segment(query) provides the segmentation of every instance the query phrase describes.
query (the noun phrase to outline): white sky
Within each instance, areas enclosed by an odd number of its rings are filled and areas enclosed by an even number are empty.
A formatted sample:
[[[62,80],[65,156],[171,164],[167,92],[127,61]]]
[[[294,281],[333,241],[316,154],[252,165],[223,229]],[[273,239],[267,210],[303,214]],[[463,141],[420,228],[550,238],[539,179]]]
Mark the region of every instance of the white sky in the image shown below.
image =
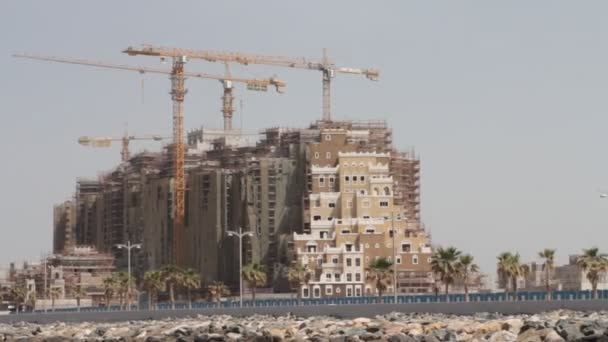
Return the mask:
[[[0,142],[2,191],[0,197],[0,263],[34,257],[52,248],[52,204],[68,198],[74,190],[76,176],[93,176],[112,167],[119,159],[119,147],[103,150],[86,149],[75,142],[80,135],[121,135],[127,122],[130,131],[136,134],[169,133],[171,128],[169,81],[161,75],[145,75],[143,104],[139,74],[14,59],[9,54],[26,52],[156,66],[158,59],[126,56],[120,50],[141,43],[283,55],[319,57],[324,46],[339,66],[380,68],[381,82],[371,82],[360,76],[341,75],[334,80],[333,101],[335,116],[350,119],[387,118],[395,130],[395,144],[402,149],[414,146],[422,159],[422,215],[437,244],[452,245],[473,254],[486,272],[494,272],[495,256],[503,250],[517,250],[528,260],[544,247],[557,247],[560,262],[566,262],[567,255],[596,244],[606,251],[608,219],[608,201],[599,200],[598,189],[608,188],[606,152],[608,73],[608,3],[601,1],[335,1],[100,1],[96,2],[8,0],[0,2]],[[289,83],[286,95],[245,93],[240,86],[236,95],[244,100],[244,127],[252,131],[267,126],[304,126],[321,115],[320,73],[315,72],[252,66],[232,68],[232,75],[265,77],[276,74]],[[220,87],[218,83],[190,80],[186,104],[186,127],[220,127]],[[222,73],[224,66],[194,61],[186,66],[189,70]],[[138,147],[158,148],[153,144]]]

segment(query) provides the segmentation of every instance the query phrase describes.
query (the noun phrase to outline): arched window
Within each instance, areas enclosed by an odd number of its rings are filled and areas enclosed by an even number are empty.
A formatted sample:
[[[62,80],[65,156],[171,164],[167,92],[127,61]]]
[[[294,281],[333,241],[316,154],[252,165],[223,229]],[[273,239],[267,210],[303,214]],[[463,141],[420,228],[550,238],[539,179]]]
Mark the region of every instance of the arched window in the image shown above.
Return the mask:
[[[388,186],[384,188],[384,195],[389,196],[390,194],[390,189]]]
[[[374,195],[378,196],[380,195],[379,188],[375,187],[373,191],[374,191]]]

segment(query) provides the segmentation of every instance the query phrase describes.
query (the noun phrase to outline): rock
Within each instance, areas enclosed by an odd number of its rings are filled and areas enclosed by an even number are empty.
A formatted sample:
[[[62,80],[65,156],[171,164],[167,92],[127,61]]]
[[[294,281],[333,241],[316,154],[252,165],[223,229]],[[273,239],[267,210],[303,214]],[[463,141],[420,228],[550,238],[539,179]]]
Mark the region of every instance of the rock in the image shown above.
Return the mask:
[[[358,317],[360,318],[356,318],[352,321],[355,323],[362,324],[366,324],[371,322],[371,319],[363,317]]]
[[[230,332],[226,334],[226,337],[231,341],[237,341],[242,338],[242,335],[237,333],[231,332]]]
[[[393,335],[401,333],[403,331],[405,327],[403,325],[397,324],[390,324],[384,327],[384,333],[388,335]]]
[[[573,321],[559,320],[556,324],[555,330],[563,339],[568,340],[573,340],[582,339],[584,336],[580,329],[581,328],[581,324]]]
[[[508,330],[516,334],[520,333],[520,331],[521,327],[522,329],[523,323],[521,319],[514,318],[516,319],[508,319],[503,322],[502,330]]]
[[[440,329],[438,329],[432,332],[432,336],[433,335],[440,341],[452,341],[456,340],[456,336],[454,332],[448,329],[444,328]]]
[[[442,342],[437,337],[432,334],[429,334],[422,337],[421,342]]]
[[[545,337],[545,338],[544,342],[559,342],[566,341],[554,330],[549,331]]]
[[[161,342],[162,340],[162,338],[161,337],[153,336],[148,336],[145,340],[145,342]]]
[[[95,332],[98,336],[103,337],[107,331],[108,330],[107,327],[97,327],[95,330]]]
[[[398,334],[393,335],[388,338],[388,342],[417,342],[415,341],[417,340],[412,337],[402,333],[398,333]]]
[[[500,322],[494,321],[489,321],[478,326],[476,330],[476,332],[480,332],[484,334],[494,332],[501,331],[502,329],[502,325]]]
[[[513,342],[517,340],[517,335],[511,332],[506,330],[501,330],[503,331],[498,331],[492,334],[490,338],[489,337],[489,342]]]
[[[209,341],[209,335],[207,334],[196,334],[194,337],[194,341],[197,342],[205,342]]]
[[[540,330],[530,329],[529,329],[518,335],[516,341],[519,342],[542,342],[542,339],[540,334]]]

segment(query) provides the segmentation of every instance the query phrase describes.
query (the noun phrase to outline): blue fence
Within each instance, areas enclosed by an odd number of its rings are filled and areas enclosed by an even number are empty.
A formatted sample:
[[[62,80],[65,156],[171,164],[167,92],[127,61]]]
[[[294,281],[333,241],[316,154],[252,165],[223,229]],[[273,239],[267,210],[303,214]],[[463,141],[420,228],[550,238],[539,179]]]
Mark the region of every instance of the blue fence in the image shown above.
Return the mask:
[[[395,300],[391,294],[381,298],[368,296],[358,297],[314,298],[301,298],[299,305],[312,306],[319,305],[341,305],[364,304],[374,304],[378,303],[393,304]],[[465,302],[465,294],[435,295],[424,294],[426,295],[398,295],[397,304],[418,303],[459,302]],[[298,305],[298,299],[277,298],[273,299],[246,300],[242,301],[244,307],[258,307],[291,306]],[[592,291],[553,291],[551,300],[587,300],[592,299]],[[513,300],[512,294],[507,298],[505,293],[474,293],[469,295],[469,301],[474,302],[486,302],[509,301]],[[220,303],[214,302],[192,302],[191,309],[204,309],[221,307],[226,308],[239,307],[239,300],[224,300]],[[516,300],[523,301],[546,301],[547,292],[519,292]],[[107,307],[81,307],[80,312],[120,311],[126,309],[117,305]],[[175,310],[190,309],[189,302],[179,301],[175,303]],[[149,310],[149,305],[145,301],[137,305],[132,305],[130,310]],[[165,302],[157,305],[156,310],[172,310],[171,304]],[[598,299],[608,299],[608,290],[598,290]],[[55,309],[54,312],[77,312],[76,307],[66,309]],[[44,311],[36,310],[37,314]]]

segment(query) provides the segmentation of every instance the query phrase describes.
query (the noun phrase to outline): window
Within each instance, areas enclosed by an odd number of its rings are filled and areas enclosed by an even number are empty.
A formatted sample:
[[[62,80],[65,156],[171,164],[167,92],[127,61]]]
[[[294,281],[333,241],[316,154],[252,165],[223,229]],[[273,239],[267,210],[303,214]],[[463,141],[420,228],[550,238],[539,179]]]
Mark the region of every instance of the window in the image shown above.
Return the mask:
[[[329,202],[328,205],[329,208],[334,208],[336,207],[336,203],[334,202]]]
[[[396,259],[396,263],[399,264],[401,264],[401,257],[397,257]]]
[[[326,159],[331,159],[331,152],[326,152]]]
[[[331,273],[327,273],[326,276],[326,278],[328,281],[331,280]]]
[[[352,260],[351,258],[347,258],[346,261],[346,265],[347,267],[351,267],[352,265]]]
[[[412,264],[417,265],[418,263],[418,257],[417,255],[413,255],[412,258]]]
[[[392,238],[393,238],[394,234],[394,232],[391,228],[391,230],[389,230],[389,237]]]
[[[380,207],[388,207],[389,203],[388,205],[388,201],[380,201],[379,204]]]
[[[337,287],[335,292],[338,294],[342,292],[341,291],[340,287]]]
[[[325,136],[325,140],[329,140],[327,141],[331,140],[331,135],[330,134],[326,134]]]
[[[346,276],[346,281],[348,282],[352,282],[352,273],[347,273]]]
[[[411,250],[411,245],[409,243],[405,243],[403,244],[402,245],[402,252],[410,252]]]
[[[340,273],[335,273],[334,276],[335,281],[340,281],[341,275],[340,277]]]
[[[314,295],[315,298],[319,298],[320,296],[320,288],[316,287],[313,291]]]
[[[351,233],[350,230],[344,229],[346,230],[342,230],[341,233],[344,234],[350,234]]]
[[[334,177],[329,177],[329,185],[332,186],[333,186],[335,181]]]
[[[389,187],[385,187],[384,190],[384,195],[388,196],[390,195],[390,191]]]
[[[325,294],[327,295],[331,295],[333,294],[333,290],[331,285],[329,285],[325,287],[325,291],[326,289]]]
[[[313,220],[315,221],[319,221],[321,220],[321,216],[319,215],[315,215],[314,217],[313,215]]]
[[[345,176],[344,179],[345,179],[345,183],[348,184],[350,183],[350,177],[349,176]]]
[[[320,177],[319,180],[319,187],[323,187],[325,186],[325,182],[323,181],[325,181],[324,177]]]
[[[347,292],[346,296],[348,297],[352,297],[352,289],[351,287],[347,287],[346,292],[347,290]]]
[[[365,232],[368,233],[373,234],[371,233],[375,233],[375,228],[371,227],[367,227],[369,228],[366,228]]]
[[[354,185],[357,181],[357,176],[353,176],[353,180],[352,178],[353,182]]]
[[[316,252],[316,246],[309,246],[308,245],[307,250],[309,253],[313,253]]]
[[[315,152],[314,155],[315,159],[319,159],[319,152]]]
[[[352,250],[353,245],[351,244],[346,244],[346,250],[347,252],[351,252]]]
[[[370,216],[368,215],[363,215],[363,219],[370,219]]]
[[[360,280],[361,282],[361,275],[360,273],[356,273],[355,276],[355,281],[359,282]]]
[[[328,232],[324,231],[321,231],[320,234],[320,238],[322,239],[324,239],[328,238],[329,235]]]
[[[304,288],[303,290],[302,288],[302,295],[304,298],[308,298],[309,296],[309,290],[308,288]]]
[[[360,258],[356,258],[355,261],[355,265],[357,266],[361,266],[361,260]]]
[[[347,208],[351,208],[353,207],[353,203],[350,199],[348,202],[347,200]]]
[[[370,203],[369,200],[364,200],[362,203],[362,207],[364,208],[368,208],[370,207]]]
[[[333,257],[332,259],[332,263],[334,264],[338,264],[338,258],[337,257]]]
[[[360,176],[360,183],[364,184],[365,182],[365,176]]]
[[[355,296],[357,297],[361,297],[361,289],[360,287],[356,287],[355,290]]]
[[[366,191],[364,190],[360,190],[360,194],[362,195],[366,195]]]

